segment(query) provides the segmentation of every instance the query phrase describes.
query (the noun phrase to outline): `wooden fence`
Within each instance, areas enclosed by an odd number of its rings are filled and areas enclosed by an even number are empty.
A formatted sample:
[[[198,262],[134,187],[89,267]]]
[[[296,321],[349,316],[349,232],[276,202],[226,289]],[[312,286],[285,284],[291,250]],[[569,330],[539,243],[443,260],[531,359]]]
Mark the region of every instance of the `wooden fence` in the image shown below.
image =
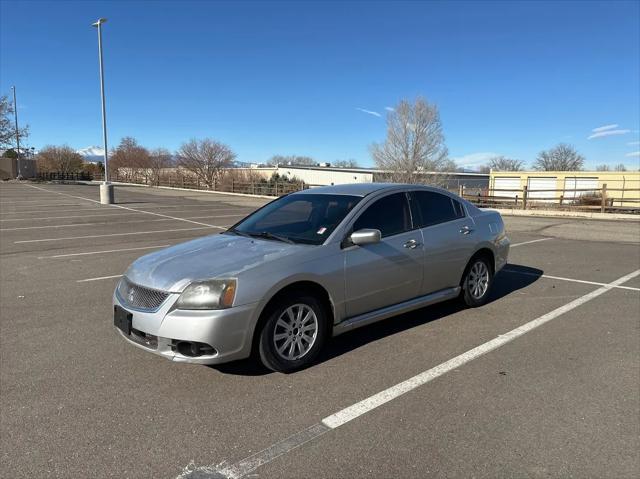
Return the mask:
[[[528,189],[526,185],[521,189],[492,189],[474,194],[467,194],[462,187],[457,193],[480,207],[520,209],[550,209],[631,213],[640,214],[640,188],[608,188],[606,183],[600,188],[579,189],[537,190]]]
[[[474,189],[472,194],[461,185],[455,192],[464,198],[480,207],[515,209],[547,209],[610,212],[640,214],[640,188],[608,188],[604,183],[601,188],[547,190],[530,190],[525,186],[519,190],[494,189],[480,190]],[[153,178],[130,177],[116,173],[110,177],[110,181],[201,190],[271,196],[275,197],[317,186],[298,182],[274,181],[265,180],[243,181],[227,178],[210,186],[204,185],[196,176],[178,175],[170,175]],[[38,178],[42,180],[65,181],[103,180],[103,174],[92,175],[85,172],[77,173],[39,173]]]

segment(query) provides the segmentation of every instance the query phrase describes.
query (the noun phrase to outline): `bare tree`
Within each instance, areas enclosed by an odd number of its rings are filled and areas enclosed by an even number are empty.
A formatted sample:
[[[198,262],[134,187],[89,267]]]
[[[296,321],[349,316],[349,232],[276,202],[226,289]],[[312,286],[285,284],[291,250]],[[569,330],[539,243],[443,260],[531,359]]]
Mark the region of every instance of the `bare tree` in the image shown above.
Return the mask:
[[[601,164],[596,166],[596,171],[610,171],[611,169],[609,165],[605,164]]]
[[[553,148],[540,152],[533,165],[533,169],[541,171],[574,171],[581,170],[584,164],[585,158],[577,152],[573,146],[562,143]]]
[[[7,148],[15,145],[16,137],[15,125],[13,116],[14,110],[14,106],[12,102],[10,102],[7,96],[0,96],[0,148]],[[28,137],[28,126],[25,126],[19,129],[19,138],[21,142]],[[24,143],[21,149],[24,147]]]
[[[58,146],[48,145],[41,149],[36,157],[38,170],[42,172],[54,172],[66,174],[76,172],[82,170],[84,162],[82,156],[77,153],[70,147],[66,145]]]
[[[116,148],[111,153],[109,164],[110,174],[122,169],[133,179],[141,174],[147,181],[149,177],[149,170],[151,163],[149,152],[146,148],[138,144],[137,140],[132,137],[124,137]]]
[[[236,157],[235,153],[226,145],[211,139],[205,139],[199,140],[193,139],[188,142],[183,144],[177,153],[178,165],[190,171],[209,188],[213,188],[216,182],[221,178],[225,168],[232,166],[233,161]]]
[[[372,144],[371,149],[371,154],[378,168],[390,171],[392,181],[416,183],[420,180],[416,172],[443,171],[451,169],[455,164],[449,160],[438,109],[436,105],[430,104],[422,98],[418,97],[413,104],[406,100],[402,100],[395,106],[394,110],[387,113],[387,136],[384,144]]]
[[[357,168],[358,164],[356,160],[354,159],[348,159],[346,160],[339,160],[335,161],[332,165],[339,168]]]
[[[307,156],[291,155],[274,155],[267,161],[267,165],[274,166],[282,165],[295,166],[314,166],[318,163],[312,158]]]
[[[523,162],[520,160],[508,158],[504,156],[497,156],[490,159],[486,168],[487,170],[506,171],[521,171],[523,168]]]
[[[620,163],[616,165],[615,164],[614,170],[619,172],[623,172],[627,171],[627,169],[625,165],[621,163]]]
[[[160,177],[163,169],[170,168],[173,164],[173,158],[171,154],[167,149],[163,148],[158,148],[150,151],[149,162],[149,168],[151,172],[151,177],[154,185],[159,185]]]

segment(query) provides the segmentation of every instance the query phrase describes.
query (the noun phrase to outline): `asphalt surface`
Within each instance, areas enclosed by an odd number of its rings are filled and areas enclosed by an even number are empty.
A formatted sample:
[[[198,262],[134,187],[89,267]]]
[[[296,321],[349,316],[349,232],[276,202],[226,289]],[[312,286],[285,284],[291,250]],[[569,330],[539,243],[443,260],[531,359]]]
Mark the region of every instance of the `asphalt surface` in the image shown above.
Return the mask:
[[[115,206],[99,206],[97,186],[0,183],[0,436],[2,477],[128,477],[132,478],[221,477],[220,471],[303,431],[335,413],[561,308],[553,319],[519,337],[296,447],[285,449],[250,472],[248,476],[269,478],[438,477],[636,477],[640,476],[640,275],[588,297],[607,284],[640,269],[640,222],[504,217],[513,245],[508,268],[497,276],[491,302],[479,309],[464,309],[452,301],[394,318],[335,338],[315,366],[291,375],[270,373],[249,360],[216,367],[175,364],[124,343],[113,330],[111,295],[119,276],[136,257],[158,248],[222,230],[267,201],[247,197],[117,186]]]

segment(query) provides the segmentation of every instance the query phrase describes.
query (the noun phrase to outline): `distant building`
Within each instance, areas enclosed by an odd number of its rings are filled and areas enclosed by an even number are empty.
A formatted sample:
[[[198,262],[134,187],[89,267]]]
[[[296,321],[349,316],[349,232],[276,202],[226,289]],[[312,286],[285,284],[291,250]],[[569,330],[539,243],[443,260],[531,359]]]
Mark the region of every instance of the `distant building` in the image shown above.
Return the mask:
[[[251,173],[267,178],[271,177],[274,173],[291,179],[296,178],[311,187],[355,183],[389,182],[390,173],[383,170],[364,168],[343,168],[327,166],[295,166],[279,165],[275,167],[251,167]],[[487,190],[489,186],[489,174],[460,172],[419,172],[422,182],[430,184],[430,180],[451,190],[456,191],[463,186],[468,193],[473,193]],[[242,167],[237,170],[244,170]]]

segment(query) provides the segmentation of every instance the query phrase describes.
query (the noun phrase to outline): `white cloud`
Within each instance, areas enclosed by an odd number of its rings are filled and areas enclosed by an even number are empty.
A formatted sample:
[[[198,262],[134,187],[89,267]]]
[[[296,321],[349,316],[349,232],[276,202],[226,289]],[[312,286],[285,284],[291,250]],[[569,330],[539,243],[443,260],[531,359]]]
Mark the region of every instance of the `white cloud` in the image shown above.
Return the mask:
[[[355,109],[364,113],[378,117],[381,117],[381,114],[375,111],[368,110],[361,108],[356,107]]]
[[[385,110],[386,110],[390,112],[394,112],[396,110],[392,107],[387,106],[386,108],[385,106]]]
[[[600,132],[617,128],[620,125],[616,124],[608,124],[610,125],[606,125],[599,127],[593,129],[592,132]]]
[[[501,155],[491,152],[478,152],[458,157],[452,158],[458,166],[465,167],[477,167],[486,164],[490,159]]]
[[[633,146],[640,145],[640,141],[631,141],[633,142],[628,142],[627,145],[629,146]]]
[[[587,139],[591,139],[609,136],[617,135],[621,135],[625,134],[630,133],[631,130],[625,129],[620,129],[618,130],[610,130],[600,131],[589,136]]]
[[[640,157],[640,151],[634,151],[636,152],[631,152],[626,154],[625,156],[628,157]]]

